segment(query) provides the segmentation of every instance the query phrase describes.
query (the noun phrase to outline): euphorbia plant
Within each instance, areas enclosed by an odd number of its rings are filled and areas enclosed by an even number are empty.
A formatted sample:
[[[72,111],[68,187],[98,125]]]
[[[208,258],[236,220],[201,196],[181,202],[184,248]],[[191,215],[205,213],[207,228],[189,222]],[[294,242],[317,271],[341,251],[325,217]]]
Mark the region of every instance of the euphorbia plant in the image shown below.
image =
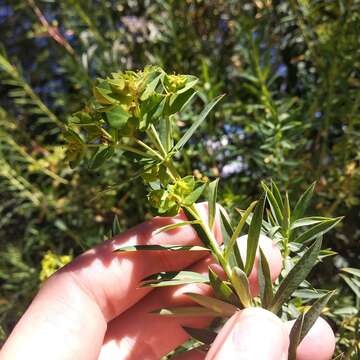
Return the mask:
[[[158,313],[163,316],[189,315],[193,316],[212,315],[215,319],[209,329],[184,329],[204,348],[212,341],[226,319],[239,309],[254,306],[260,306],[278,315],[291,316],[298,315],[290,337],[289,359],[294,359],[297,346],[314,323],[333,293],[312,291],[305,279],[313,267],[321,258],[332,254],[330,250],[321,251],[322,235],[338,223],[341,218],[303,217],[314,190],[314,183],[300,198],[293,209],[290,205],[288,194],[282,196],[275,183],[262,183],[263,195],[245,210],[239,210],[239,222],[234,226],[226,210],[216,203],[218,184],[218,179],[211,182],[196,179],[193,175],[179,173],[176,158],[191,137],[222,97],[218,97],[207,104],[185,133],[175,143],[176,118],[196,94],[198,79],[194,76],[168,74],[158,67],[151,66],[137,72],[131,71],[114,73],[108,78],[98,80],[94,88],[94,98],[85,109],[74,114],[68,123],[65,138],[68,143],[67,154],[72,166],[87,158],[91,168],[96,168],[119,151],[126,157],[130,154],[137,172],[133,179],[141,178],[149,189],[148,200],[155,214],[162,216],[175,216],[181,209],[186,215],[188,220],[167,225],[157,231],[166,231],[186,225],[192,225],[202,242],[202,246],[158,245],[123,247],[115,251],[210,251],[225,273],[224,280],[210,267],[207,276],[192,271],[182,271],[175,273],[162,272],[143,279],[141,286],[155,287],[181,285],[191,283],[206,283],[211,285],[214,291],[214,298],[193,293],[187,294],[198,306],[193,307],[159,309]],[[285,260],[285,268],[276,284],[272,284],[268,261],[259,244],[260,236],[266,236],[279,245]],[[318,300],[305,312],[298,311],[291,301],[291,295],[300,287],[305,288]],[[248,277],[252,272],[257,253],[259,257],[258,273],[259,295],[253,299],[249,286]],[[208,202],[208,218],[205,222],[194,204],[205,195]],[[223,241],[223,246],[218,245],[213,232],[216,216],[220,222]],[[238,241],[246,242],[246,256],[241,256]]]

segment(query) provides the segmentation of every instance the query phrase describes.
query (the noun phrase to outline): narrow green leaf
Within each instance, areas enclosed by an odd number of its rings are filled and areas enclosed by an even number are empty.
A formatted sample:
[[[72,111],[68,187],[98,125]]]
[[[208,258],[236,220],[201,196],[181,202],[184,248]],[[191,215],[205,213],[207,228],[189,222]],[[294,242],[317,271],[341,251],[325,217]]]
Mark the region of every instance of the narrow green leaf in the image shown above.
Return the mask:
[[[221,206],[219,206],[220,214],[220,222],[222,235],[223,239],[223,243],[226,249],[227,246],[233,233],[233,229],[231,223],[230,218],[225,209]]]
[[[154,287],[173,286],[194,283],[209,283],[209,279],[207,275],[202,274],[190,271],[180,271],[178,272],[163,272],[151,275],[147,277],[142,280],[139,286],[142,287]]]
[[[337,218],[336,218],[324,221],[315,225],[306,231],[295,239],[295,242],[299,243],[303,243],[305,244],[312,240],[313,239],[326,233],[327,232],[339,223],[343,218],[344,217],[339,217]]]
[[[340,274],[339,276],[343,279],[350,288],[359,299],[360,297],[360,286],[357,286],[354,282],[353,280],[348,277],[344,275]]]
[[[260,293],[260,297],[262,305],[263,308],[267,309],[271,303],[273,297],[273,293],[272,284],[269,265],[265,255],[264,254],[261,248],[259,248],[260,256],[259,261],[258,274],[258,278]]]
[[[284,205],[283,202],[280,191],[277,185],[274,181],[271,181],[271,190],[280,208],[280,210],[282,209]]]
[[[89,164],[89,168],[93,170],[98,168],[103,165],[104,162],[112,157],[114,153],[114,148],[110,146],[106,146],[105,148],[103,147],[99,147],[98,149],[91,159]]]
[[[247,253],[245,267],[245,271],[248,276],[251,272],[255,259],[257,249],[260,235],[263,217],[266,195],[264,194],[256,205],[252,219],[249,227],[249,231],[247,239]]]
[[[161,78],[163,78],[164,74],[162,72],[160,75],[156,76],[153,80],[149,82],[141,96],[140,99],[142,101],[147,100],[149,96],[153,94]]]
[[[207,183],[204,183],[196,188],[196,189],[187,196],[185,198],[182,203],[186,206],[190,206],[194,204],[200,197],[204,191],[207,186]]]
[[[236,242],[236,244],[233,248],[233,253],[236,264],[241,270],[245,271],[245,266],[242,259],[238,244]]]
[[[160,140],[163,146],[167,153],[170,151],[173,145],[172,143],[173,139],[172,132],[172,123],[170,117],[164,117],[160,119],[159,124],[159,134]]]
[[[282,212],[283,212],[280,206],[273,193],[270,189],[265,183],[266,182],[262,182],[261,184],[263,188],[266,193],[273,215],[277,222],[277,225],[281,225],[283,221],[283,217]]]
[[[315,323],[317,319],[333,294],[334,294],[334,291],[331,291],[317,300],[313,304],[308,311],[300,315],[296,320],[294,324],[290,333],[290,343],[288,357],[289,360],[296,360],[296,351],[298,346]]]
[[[292,223],[291,228],[292,230],[297,228],[299,227],[303,227],[320,223],[325,221],[332,220],[331,218],[325,217],[318,217],[314,216],[316,217],[309,217],[301,218],[297,220]]]
[[[246,223],[246,221],[249,216],[252,212],[258,201],[254,201],[256,202],[251,203],[249,207],[246,210],[246,211],[241,214],[241,218],[230,239],[229,242],[225,248],[225,259],[229,259],[228,258],[236,243],[237,238],[239,237],[243,228]]]
[[[356,268],[342,268],[341,271],[344,272],[348,273],[357,277],[360,277],[360,269]]]
[[[291,213],[289,199],[288,192],[286,192],[285,195],[285,200],[284,202],[285,204],[283,208],[283,217],[282,228],[286,230],[285,231],[289,229],[290,225],[291,217]]]
[[[307,208],[313,195],[316,183],[317,182],[313,182],[309,187],[300,197],[297,203],[293,212],[291,222],[295,221],[304,215]]]
[[[209,228],[212,229],[214,224],[215,219],[216,207],[216,203],[218,187],[219,179],[216,179],[209,184],[208,204],[208,218]]]
[[[218,334],[208,329],[203,329],[188,327],[183,326],[183,329],[193,338],[203,343],[208,345],[212,344]]]
[[[209,113],[214,107],[224,96],[225,95],[221,95],[212,100],[209,104],[208,103],[196,120],[192,125],[185,133],[175,146],[175,150],[176,152],[180,150],[187,142],[202,123],[206,118]]]
[[[210,242],[207,235],[202,226],[200,222],[198,224],[198,219],[195,217],[190,208],[188,208],[184,206],[182,208],[186,216],[189,220],[194,222],[194,224],[192,225],[197,234],[205,246],[210,248]]]
[[[237,294],[240,300],[241,304],[245,307],[250,307],[252,304],[251,296],[250,292],[248,279],[244,271],[237,267],[234,267],[232,270],[231,282],[234,287]]]
[[[305,279],[315,264],[321,248],[322,240],[320,236],[314,243],[303,255],[301,258],[282,281],[273,299],[270,309],[273,313],[278,313],[282,305]]]
[[[233,305],[215,298],[195,293],[185,293],[185,296],[186,295],[195,302],[202,306],[212,310],[219,313],[220,316],[229,317],[231,317],[238,309],[237,307]]]
[[[296,360],[296,354],[297,348],[300,342],[301,333],[303,325],[304,318],[304,314],[300,314],[296,321],[295,322],[292,328],[289,336],[290,340],[289,348],[288,353],[288,360]]]
[[[114,218],[112,226],[112,236],[114,236],[120,233],[121,231],[121,227],[117,214]]]
[[[225,281],[221,280],[215,272],[209,267],[209,272],[208,272],[210,283],[214,291],[216,297],[222,300],[237,306],[239,303],[236,296],[231,288]]]
[[[185,226],[190,225],[199,224],[200,222],[199,220],[195,220],[193,221],[186,221],[178,222],[164,226],[158,229],[154,232],[154,235],[156,235],[162,232],[169,231]]]
[[[201,246],[195,246],[167,245],[135,245],[131,246],[126,246],[115,249],[114,252],[124,252],[145,251],[208,251],[210,250],[206,248]]]
[[[207,308],[206,308],[199,306],[191,306],[187,307],[176,307],[164,308],[156,310],[151,311],[150,313],[156,314],[164,316],[175,317],[182,317],[186,316],[195,317],[218,317],[219,313],[216,312]]]

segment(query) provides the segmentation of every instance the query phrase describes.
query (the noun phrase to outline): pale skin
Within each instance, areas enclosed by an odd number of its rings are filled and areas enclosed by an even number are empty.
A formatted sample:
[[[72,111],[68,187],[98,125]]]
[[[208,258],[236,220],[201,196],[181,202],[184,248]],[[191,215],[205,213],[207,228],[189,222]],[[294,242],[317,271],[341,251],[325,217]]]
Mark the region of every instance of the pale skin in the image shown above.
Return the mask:
[[[152,310],[164,307],[191,305],[184,293],[188,291],[211,295],[211,289],[206,285],[190,285],[152,290],[148,288],[138,288],[139,281],[150,274],[162,271],[176,271],[188,268],[205,273],[214,260],[204,252],[183,253],[179,252],[113,253],[115,247],[139,244],[201,244],[195,232],[190,226],[155,234],[156,229],[185,217],[181,214],[174,218],[157,218],[137,226],[85,253],[54,275],[44,284],[2,348],[0,354],[0,360],[37,359],[68,360],[78,359],[90,360],[94,359],[105,360],[119,359],[136,360],[140,359],[157,360],[189,339],[180,324],[195,327],[204,327],[212,320],[207,318],[167,318],[148,313]],[[221,359],[286,360],[289,341],[289,333],[292,323],[285,323],[268,311],[258,308],[250,308],[236,313],[228,321],[215,340],[208,354],[193,351],[178,357],[179,360]],[[331,358],[335,344],[334,334],[325,320],[319,319],[300,345],[297,354],[297,360],[326,360]],[[260,244],[268,259],[273,280],[278,276],[281,268],[281,259],[279,251],[274,244]],[[253,295],[257,290],[257,263],[249,279]],[[214,231],[216,239],[222,239],[217,224]],[[206,205],[202,204],[199,208],[206,218]]]

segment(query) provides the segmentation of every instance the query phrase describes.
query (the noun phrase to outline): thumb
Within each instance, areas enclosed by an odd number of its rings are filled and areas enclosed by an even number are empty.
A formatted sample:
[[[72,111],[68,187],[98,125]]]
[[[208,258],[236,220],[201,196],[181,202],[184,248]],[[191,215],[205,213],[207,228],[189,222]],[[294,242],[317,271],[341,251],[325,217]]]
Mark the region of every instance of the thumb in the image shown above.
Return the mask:
[[[207,355],[205,360],[229,360],[233,359],[250,360],[286,360],[288,351],[289,341],[289,337],[285,326],[277,316],[266,310],[259,308],[247,308],[233,315],[227,322],[216,338]]]

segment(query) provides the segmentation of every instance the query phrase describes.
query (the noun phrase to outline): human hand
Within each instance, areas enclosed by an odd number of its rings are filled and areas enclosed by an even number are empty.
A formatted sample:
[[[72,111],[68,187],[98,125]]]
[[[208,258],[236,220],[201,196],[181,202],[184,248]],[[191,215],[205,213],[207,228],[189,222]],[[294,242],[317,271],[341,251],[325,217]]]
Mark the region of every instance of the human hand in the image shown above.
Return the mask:
[[[94,359],[106,360],[119,359],[158,359],[187,340],[188,336],[181,326],[201,327],[208,326],[210,319],[168,318],[150,314],[151,310],[166,307],[190,305],[190,300],[183,294],[190,291],[208,295],[212,292],[208,285],[198,284],[152,290],[148,288],[138,288],[139,281],[147,276],[160,271],[176,271],[192,266],[193,270],[206,272],[213,260],[203,252],[155,252],[113,253],[114,249],[120,246],[140,244],[166,244],[199,245],[200,241],[192,228],[187,226],[166,232],[155,234],[156,229],[185,217],[181,214],[174,218],[157,218],[140,225],[85,253],[56,273],[45,283],[13,331],[0,353],[0,360],[35,359],[69,360]],[[247,309],[235,314],[227,323],[216,339],[205,359],[286,359],[288,343],[288,329],[292,324],[284,324],[274,315],[262,309]],[[325,321],[320,318],[298,348],[298,360],[314,359],[323,360],[330,358],[334,348],[334,335]],[[278,250],[272,243],[263,249],[268,259],[273,279],[279,274],[281,263]],[[178,358],[183,360],[204,359],[205,355],[198,352],[191,352]],[[256,265],[249,279],[252,291],[257,292]],[[198,206],[205,218],[206,206]],[[219,229],[215,226],[215,236],[221,239]]]

